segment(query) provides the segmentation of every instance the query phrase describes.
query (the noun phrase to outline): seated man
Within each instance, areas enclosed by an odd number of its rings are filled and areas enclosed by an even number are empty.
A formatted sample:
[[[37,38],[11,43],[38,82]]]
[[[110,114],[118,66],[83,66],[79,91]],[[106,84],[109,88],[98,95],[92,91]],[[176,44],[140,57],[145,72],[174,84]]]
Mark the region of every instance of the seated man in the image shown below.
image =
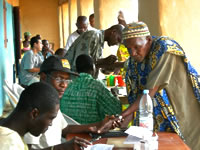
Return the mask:
[[[42,41],[43,47],[42,48],[42,52],[41,52],[43,56],[44,59],[48,58],[48,57],[53,55],[54,53],[54,52],[51,48],[50,50],[49,41],[45,39],[43,40]]]
[[[33,148],[45,148],[51,146],[56,145],[61,143],[61,139],[62,135],[65,138],[68,132],[69,133],[92,132],[103,132],[109,130],[112,126],[112,120],[109,121],[109,118],[106,118],[104,121],[92,124],[86,125],[68,125],[64,118],[62,114],[59,109],[57,116],[52,123],[52,127],[51,125],[46,132],[39,137],[31,136],[33,135],[27,134],[25,136],[25,142],[28,144],[32,145]],[[73,75],[78,75],[70,71],[70,66],[68,62],[65,58],[63,58],[56,56],[50,56],[50,57],[46,59],[43,63],[41,67],[40,75],[41,81],[45,82],[52,85],[57,91],[60,99],[62,97],[70,79],[70,75],[75,74]]]
[[[91,57],[88,55],[83,54],[83,55],[78,56],[78,57],[76,61],[76,65],[78,73],[80,73],[80,76],[74,80],[73,81],[67,88],[62,98],[60,103],[61,107],[61,111],[65,114],[69,116],[78,122],[82,124],[94,123],[100,121],[104,119],[106,115],[112,115],[119,114],[121,111],[121,104],[118,98],[113,95],[112,94],[105,86],[103,83],[98,80],[95,79],[91,76],[94,74],[95,66]]]
[[[23,91],[21,95],[18,103],[16,107],[12,113],[5,119],[0,122],[0,139],[1,150],[30,150],[23,140],[23,136],[28,132],[29,132],[35,136],[39,136],[40,134],[45,132],[52,123],[53,119],[56,118],[59,108],[59,97],[57,91],[50,85],[46,83],[42,82],[38,82],[33,84],[29,86]],[[68,150],[75,149],[81,146],[87,147],[86,143],[87,144],[91,144],[88,141],[77,137],[76,137],[69,142],[47,148],[53,150],[51,149]]]
[[[38,53],[39,52],[41,51],[42,47],[42,43],[40,38],[35,36],[36,37],[32,37],[30,42],[31,46],[31,50],[27,51],[22,59],[20,67],[20,76],[19,74],[20,84],[24,87],[25,87],[35,82],[39,82],[39,78],[38,74],[40,71],[40,66],[42,63],[43,62],[41,58]]]
[[[77,28],[76,32],[75,30],[71,35],[70,34],[67,40],[67,42],[65,48],[67,51],[73,43],[82,33],[87,31],[88,29],[88,24],[87,17],[85,16],[78,16],[76,24]]]

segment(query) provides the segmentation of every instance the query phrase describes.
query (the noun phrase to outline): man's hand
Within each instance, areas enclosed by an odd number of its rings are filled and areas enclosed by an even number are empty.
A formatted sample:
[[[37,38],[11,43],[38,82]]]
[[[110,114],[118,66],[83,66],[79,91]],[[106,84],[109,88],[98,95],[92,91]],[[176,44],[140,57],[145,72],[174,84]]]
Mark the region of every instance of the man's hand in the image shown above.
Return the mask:
[[[111,89],[111,93],[116,97],[118,97],[119,89],[116,87],[112,88]]]
[[[103,133],[107,132],[111,129],[113,129],[117,127],[120,127],[121,123],[122,122],[117,122],[119,118],[117,118],[113,115],[111,116],[106,116],[103,121],[100,122],[95,126],[90,127],[90,131],[94,133]]]
[[[117,56],[113,55],[111,55],[107,57],[104,59],[104,64],[109,64],[107,65],[112,64],[117,61]]]
[[[88,140],[77,137],[74,137],[73,139],[65,143],[64,144],[66,149],[71,150],[81,150],[84,146],[86,149],[87,145],[91,145],[91,144]]]
[[[115,128],[118,127],[118,128],[121,127],[122,123],[124,122],[124,118],[122,116],[116,115],[112,125],[114,129]]]

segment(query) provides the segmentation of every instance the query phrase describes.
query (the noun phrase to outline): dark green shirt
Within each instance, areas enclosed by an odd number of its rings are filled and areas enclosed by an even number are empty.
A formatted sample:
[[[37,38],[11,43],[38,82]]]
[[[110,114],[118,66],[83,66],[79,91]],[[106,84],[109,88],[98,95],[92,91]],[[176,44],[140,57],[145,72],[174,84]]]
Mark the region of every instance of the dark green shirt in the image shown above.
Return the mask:
[[[105,86],[101,81],[95,79],[90,75],[85,73],[81,73],[79,77],[74,80],[71,84],[69,84],[61,100],[61,105],[60,103],[61,110],[63,113],[71,117],[75,120],[81,124],[85,124],[94,123],[100,121],[104,119],[105,115],[111,115],[120,114],[121,112],[121,104],[119,100],[119,99],[112,95],[112,94]]]

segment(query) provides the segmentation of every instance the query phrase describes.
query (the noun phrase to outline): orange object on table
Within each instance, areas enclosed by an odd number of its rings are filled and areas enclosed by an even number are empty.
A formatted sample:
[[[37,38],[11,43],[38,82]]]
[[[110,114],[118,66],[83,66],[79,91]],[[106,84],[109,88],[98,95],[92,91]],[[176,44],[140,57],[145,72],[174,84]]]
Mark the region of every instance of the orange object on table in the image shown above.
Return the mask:
[[[121,87],[125,86],[125,83],[124,83],[122,75],[119,75],[114,78],[116,78],[118,82],[118,86]]]

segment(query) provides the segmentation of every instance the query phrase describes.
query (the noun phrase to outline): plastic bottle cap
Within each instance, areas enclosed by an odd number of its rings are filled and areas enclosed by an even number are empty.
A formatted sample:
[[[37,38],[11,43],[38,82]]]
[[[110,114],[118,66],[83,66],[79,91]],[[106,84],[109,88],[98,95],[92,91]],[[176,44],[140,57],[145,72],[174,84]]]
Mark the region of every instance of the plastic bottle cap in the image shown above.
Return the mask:
[[[149,92],[148,88],[147,90],[146,88],[143,92],[143,94],[148,94]]]

